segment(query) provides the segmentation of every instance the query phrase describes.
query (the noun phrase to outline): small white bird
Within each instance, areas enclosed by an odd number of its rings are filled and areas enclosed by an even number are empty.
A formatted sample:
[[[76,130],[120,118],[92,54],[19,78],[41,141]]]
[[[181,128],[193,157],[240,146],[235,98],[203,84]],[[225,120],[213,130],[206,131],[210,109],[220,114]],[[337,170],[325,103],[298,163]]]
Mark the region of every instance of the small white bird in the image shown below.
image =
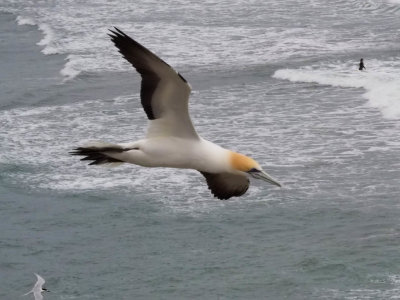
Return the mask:
[[[71,154],[86,156],[81,160],[91,160],[90,165],[96,165],[112,163],[130,163],[146,167],[166,167],[198,170],[205,178],[209,188],[216,198],[223,199],[243,195],[249,187],[249,181],[248,176],[264,180],[274,185],[281,186],[278,182],[265,172],[256,161],[249,157],[223,148],[200,137],[195,130],[190,118],[188,108],[188,101],[191,89],[186,80],[169,65],[146,48],[128,36],[116,27],[109,35],[121,54],[127,59],[142,77],[140,96],[142,105],[147,116],[150,121],[146,138],[131,143],[115,144],[100,142],[94,142],[75,149]]]
[[[34,274],[36,275],[37,279],[37,281],[31,291],[23,295],[24,296],[29,295],[27,294],[33,293],[34,297],[35,300],[42,300],[43,298],[42,294],[40,293],[47,291],[45,292],[49,292],[50,291],[45,288],[43,288],[45,281],[41,276],[35,273]]]

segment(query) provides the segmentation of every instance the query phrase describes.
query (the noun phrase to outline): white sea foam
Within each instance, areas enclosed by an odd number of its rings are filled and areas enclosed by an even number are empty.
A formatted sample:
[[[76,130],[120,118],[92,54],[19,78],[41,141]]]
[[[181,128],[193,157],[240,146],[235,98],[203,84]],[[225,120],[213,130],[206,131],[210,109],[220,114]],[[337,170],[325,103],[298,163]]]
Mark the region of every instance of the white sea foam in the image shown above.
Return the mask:
[[[55,46],[56,40],[56,36],[53,29],[47,24],[42,23],[38,25],[39,30],[41,30],[44,36],[37,44],[37,45],[44,46],[43,50],[42,48],[42,53],[46,55],[56,54],[59,53],[59,52],[56,45]]]
[[[386,61],[382,61],[374,59],[368,60],[366,63],[368,70],[361,72],[357,70],[357,64],[350,62],[309,66],[297,69],[281,69],[276,71],[273,76],[275,78],[288,80],[294,82],[304,82],[348,88],[362,88],[367,91],[362,95],[367,99],[370,106],[380,109],[384,117],[392,119],[400,118],[400,74],[399,76],[400,64],[398,58]]]
[[[84,72],[102,72],[128,69],[128,64],[124,63],[107,36],[107,30],[112,25],[116,25],[155,52],[177,69],[184,71],[195,67],[209,70],[233,68],[238,69],[292,58],[332,52],[349,51],[362,48],[386,48],[390,43],[397,47],[392,31],[386,30],[378,35],[374,32],[358,32],[356,26],[354,33],[341,29],[332,32],[332,25],[302,26],[303,16],[298,16],[298,10],[289,6],[282,14],[282,7],[275,2],[268,6],[260,0],[250,2],[236,1],[234,10],[225,2],[213,2],[213,10],[209,10],[207,6],[190,0],[179,1],[172,6],[167,3],[161,3],[152,0],[136,3],[134,9],[129,5],[112,5],[105,1],[99,1],[98,5],[82,2],[76,3],[72,8],[69,2],[60,1],[53,5],[33,5],[28,1],[19,3],[19,8],[25,17],[18,22],[29,22],[27,18],[33,19],[45,36],[39,44],[46,47],[41,51],[45,54],[59,54],[71,55],[61,73],[69,80]],[[299,18],[295,23],[281,26],[269,21],[271,10],[276,12],[277,18],[286,18],[290,13],[294,19]],[[316,12],[321,13],[308,4],[306,13],[311,15]],[[242,11],[258,11],[251,20]],[[345,3],[338,11],[349,12],[349,5]],[[169,18],[176,13],[180,13],[180,18]],[[351,20],[359,16],[352,14]],[[362,39],[353,37],[362,35]],[[327,10],[327,16],[332,14]],[[245,16],[246,22],[241,21]]]
[[[80,74],[81,72],[80,68],[78,66],[85,62],[79,57],[75,55],[68,55],[66,59],[67,61],[64,66],[60,73],[63,77],[64,75],[65,80],[69,80],[74,78]]]
[[[372,276],[370,282],[378,288],[355,288],[346,290],[330,289],[321,290],[316,293],[319,299],[333,299],[356,300],[365,300],[380,299],[385,300],[396,299],[400,299],[400,284],[399,275],[383,275],[379,276]]]
[[[37,24],[36,23],[32,18],[20,16],[17,16],[16,20],[18,25],[29,25],[33,26]]]
[[[37,23],[33,18],[29,17],[27,17],[17,16],[16,21],[18,25],[28,25],[35,26],[37,25],[39,30],[43,33],[43,38],[36,44],[40,46],[44,46],[44,47],[41,52],[46,55],[48,55],[55,54],[59,52],[56,45],[56,35],[54,31],[51,27],[51,26],[45,23],[41,23],[37,24]]]
[[[42,33],[43,34],[43,38],[36,45],[43,46],[45,47],[42,49],[42,53],[46,55],[54,54],[58,53],[58,50],[55,44],[56,42],[56,35],[54,31],[51,27],[51,26],[45,23],[40,23],[39,26],[33,18],[27,17],[17,16],[16,20],[18,25],[29,25],[33,26],[38,25],[38,28]]]

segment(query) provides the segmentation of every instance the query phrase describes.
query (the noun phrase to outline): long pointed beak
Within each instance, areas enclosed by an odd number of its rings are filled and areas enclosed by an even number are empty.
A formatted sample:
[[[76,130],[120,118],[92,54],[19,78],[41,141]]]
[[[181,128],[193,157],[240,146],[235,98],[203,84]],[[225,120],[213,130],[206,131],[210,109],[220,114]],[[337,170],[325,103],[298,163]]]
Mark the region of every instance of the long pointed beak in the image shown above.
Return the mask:
[[[263,180],[277,186],[281,187],[281,184],[277,181],[271,176],[265,172],[261,170],[262,171],[255,172],[251,172],[250,175],[255,178]]]

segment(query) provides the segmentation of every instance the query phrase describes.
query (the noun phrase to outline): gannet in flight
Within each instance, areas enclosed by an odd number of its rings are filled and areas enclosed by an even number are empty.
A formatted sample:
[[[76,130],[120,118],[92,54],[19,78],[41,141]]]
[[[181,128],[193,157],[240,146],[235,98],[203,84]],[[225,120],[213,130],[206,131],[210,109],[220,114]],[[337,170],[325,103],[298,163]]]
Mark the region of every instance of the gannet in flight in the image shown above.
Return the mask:
[[[265,172],[256,161],[249,157],[223,148],[199,136],[195,130],[190,118],[188,108],[188,101],[191,88],[183,76],[149,50],[128,36],[116,27],[109,35],[115,45],[126,60],[130,63],[142,77],[140,95],[143,108],[149,120],[149,124],[146,138],[130,143],[115,144],[100,142],[93,142],[81,147],[75,148],[71,154],[84,156],[83,160],[93,161],[88,165],[98,165],[112,163],[129,163],[147,167],[165,167],[189,169],[194,169],[200,172],[205,178],[209,188],[215,197],[223,200],[242,195],[246,192],[249,186],[248,176],[264,180],[274,185],[281,186],[278,182]]]
[[[45,281],[41,276],[35,273],[34,274],[36,275],[37,279],[37,281],[31,291],[23,295],[24,296],[29,295],[27,294],[33,293],[34,297],[35,300],[42,300],[43,298],[42,294],[41,293],[45,291],[48,292],[50,291],[45,288],[43,288]]]

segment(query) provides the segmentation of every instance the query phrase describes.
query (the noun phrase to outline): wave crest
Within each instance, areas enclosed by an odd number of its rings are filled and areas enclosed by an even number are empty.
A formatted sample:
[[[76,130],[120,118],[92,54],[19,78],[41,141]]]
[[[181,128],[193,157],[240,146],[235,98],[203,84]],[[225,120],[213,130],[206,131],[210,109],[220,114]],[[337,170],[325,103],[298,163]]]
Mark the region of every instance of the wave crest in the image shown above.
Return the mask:
[[[36,25],[36,23],[32,18],[20,16],[17,16],[16,21],[18,25],[28,25],[32,26]]]
[[[347,88],[362,88],[367,91],[362,96],[367,99],[370,106],[378,108],[382,113],[385,118],[392,119],[400,118],[400,74],[399,76],[400,63],[397,57],[392,60],[388,61],[371,60],[367,63],[368,71],[358,71],[355,64],[351,62],[321,66],[319,65],[305,67],[298,69],[281,69],[276,71],[273,75],[274,78],[288,80],[294,82],[316,83],[320,85],[326,85]]]

